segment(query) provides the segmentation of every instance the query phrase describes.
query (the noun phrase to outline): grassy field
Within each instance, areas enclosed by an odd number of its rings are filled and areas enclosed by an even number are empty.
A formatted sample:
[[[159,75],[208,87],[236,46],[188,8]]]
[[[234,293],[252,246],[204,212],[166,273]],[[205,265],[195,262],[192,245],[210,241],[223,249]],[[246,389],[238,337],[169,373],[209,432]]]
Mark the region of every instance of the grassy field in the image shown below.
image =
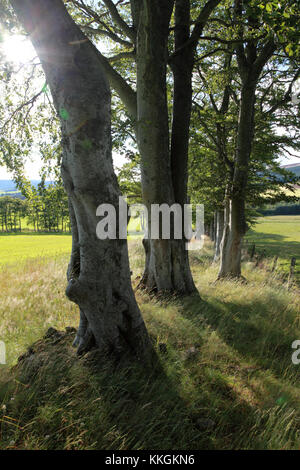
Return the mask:
[[[19,191],[6,191],[0,190],[0,196],[13,196],[17,194],[20,194]]]
[[[248,248],[254,243],[258,252],[266,251],[266,255],[271,258],[277,254],[279,255],[278,269],[287,273],[289,268],[291,257],[294,256],[299,260],[296,266],[296,275],[300,280],[300,216],[274,216],[270,217],[259,218],[253,229],[247,234],[246,238]],[[29,258],[56,256],[61,253],[69,253],[71,248],[71,236],[68,234],[44,234],[29,232],[24,232],[20,234],[12,234],[0,233],[0,266],[5,264],[23,261]],[[135,239],[140,237],[137,235],[132,235],[133,230],[140,230],[140,225],[138,219],[130,221],[129,228],[129,239]]]
[[[0,339],[6,342],[8,361],[10,365],[34,342],[33,353],[10,372],[7,366],[1,366],[0,403],[0,449],[295,449],[300,449],[300,420],[299,367],[291,363],[292,342],[300,337],[300,311],[299,292],[294,289],[289,290],[280,282],[263,270],[253,268],[253,264],[244,262],[243,271],[248,280],[248,284],[227,281],[215,283],[218,268],[211,264],[212,251],[209,243],[204,251],[191,253],[192,271],[202,299],[198,295],[165,303],[137,291],[137,299],[159,358],[157,366],[147,371],[138,366],[132,365],[120,370],[112,368],[108,362],[100,363],[96,374],[86,358],[78,359],[71,345],[74,334],[40,340],[49,326],[62,330],[67,326],[77,326],[78,318],[77,308],[67,300],[64,294],[67,256],[62,254],[51,259],[28,259],[24,265],[6,266],[0,270]],[[135,285],[143,267],[143,251],[140,241],[129,241],[131,266]],[[160,352],[159,343],[166,344],[167,354]]]
[[[71,235],[68,233],[51,234],[47,233],[36,233],[32,231],[26,231],[19,233],[0,233],[0,266],[11,264],[18,262],[23,262],[31,258],[44,257],[48,258],[62,254],[70,253],[71,247]],[[140,230],[140,224],[138,220],[139,219],[131,220],[128,228],[129,234],[128,238],[133,239],[140,238],[140,235],[133,235],[133,230]],[[25,219],[23,222],[23,227],[32,229],[32,227],[25,224]]]
[[[30,258],[47,257],[52,257],[64,253],[69,253],[71,249],[71,236],[68,234],[41,234],[29,232],[28,233],[12,234],[8,234],[0,233],[0,266],[22,262],[23,262]]]
[[[256,250],[261,253],[264,249],[267,256],[270,257],[279,256],[278,266],[278,270],[284,273],[288,273],[291,260],[292,257],[296,257],[296,269],[295,273],[297,280],[300,280],[300,216],[272,216],[258,219],[256,224],[252,230],[247,234],[246,239],[249,247],[255,242]]]
[[[288,195],[293,196],[300,198],[300,188],[298,184],[298,187],[293,191],[287,190],[287,188],[284,192]]]
[[[78,327],[78,308],[66,299],[65,292],[70,235],[0,235],[0,340],[6,342],[7,366],[0,365],[0,449],[284,449],[300,449],[300,384],[299,367],[291,362],[293,340],[300,339],[300,298],[297,286],[289,289],[277,277],[249,262],[243,262],[243,271],[248,283],[227,281],[215,282],[218,267],[212,264],[212,247],[208,241],[202,251],[190,253],[193,276],[200,295],[164,302],[137,291],[137,299],[158,356],[158,364],[149,371],[133,364],[122,369],[115,369],[105,360],[95,372],[87,358],[78,359],[71,345],[74,333],[71,329],[64,335],[41,339],[50,326],[62,331],[67,327]],[[275,245],[282,252],[287,247],[293,251],[284,256],[296,255],[299,243],[299,217],[270,217],[260,220],[249,237],[261,248],[275,250]],[[142,272],[144,260],[141,240],[129,240],[130,262],[135,286]],[[30,347],[29,356],[17,365],[17,358]],[[164,344],[168,353],[163,353],[159,344]]]

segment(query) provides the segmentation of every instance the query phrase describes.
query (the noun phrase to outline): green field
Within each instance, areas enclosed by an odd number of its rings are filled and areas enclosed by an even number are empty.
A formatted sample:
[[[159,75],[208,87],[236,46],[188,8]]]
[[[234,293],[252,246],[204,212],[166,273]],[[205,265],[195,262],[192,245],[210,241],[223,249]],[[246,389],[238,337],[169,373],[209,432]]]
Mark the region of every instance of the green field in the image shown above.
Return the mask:
[[[68,233],[58,233],[54,234],[44,233],[36,233],[32,231],[25,232],[19,233],[0,233],[0,265],[12,264],[32,258],[43,257],[49,258],[57,255],[70,253],[71,247],[71,235]],[[139,235],[133,235],[133,230],[140,230],[139,218],[131,220],[128,228],[129,234],[128,238],[130,239],[139,238]],[[25,219],[23,222],[23,227],[32,228],[25,224]]]
[[[300,216],[271,216],[258,219],[256,224],[251,231],[247,234],[246,238],[248,246],[254,243],[258,252],[265,250],[267,256],[270,257],[279,256],[278,266],[278,270],[287,273],[289,268],[292,257],[296,257],[296,268],[295,273],[298,280],[300,280]]]
[[[22,262],[31,258],[35,258],[52,257],[64,253],[69,253],[71,249],[71,236],[68,234],[40,234],[27,232],[29,233],[11,234],[6,234],[0,233],[0,266]]]
[[[247,245],[250,246],[255,243],[257,252],[266,251],[266,255],[270,258],[278,254],[279,256],[278,269],[287,272],[289,268],[291,257],[295,256],[297,260],[296,271],[296,276],[300,280],[300,216],[273,216],[258,219],[256,224],[246,237]],[[45,234],[29,232],[24,232],[19,234],[12,234],[0,233],[0,265],[13,264],[30,258],[43,257],[51,257],[62,253],[69,254],[71,247],[71,236],[68,234]],[[132,230],[139,228],[138,218],[130,222],[129,227],[129,238],[137,238],[137,235],[131,235]]]

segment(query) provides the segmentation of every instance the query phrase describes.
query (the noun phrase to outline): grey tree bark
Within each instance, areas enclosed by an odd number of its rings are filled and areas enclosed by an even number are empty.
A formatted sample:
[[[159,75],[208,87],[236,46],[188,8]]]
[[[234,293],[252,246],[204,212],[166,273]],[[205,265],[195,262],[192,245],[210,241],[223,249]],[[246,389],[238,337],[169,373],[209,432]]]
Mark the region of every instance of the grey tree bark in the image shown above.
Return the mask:
[[[137,126],[138,144],[141,156],[142,183],[143,201],[151,214],[151,205],[165,203],[171,206],[175,201],[172,178],[169,139],[169,125],[166,84],[166,79],[168,55],[167,44],[169,33],[169,23],[173,8],[174,0],[168,0],[164,2],[144,0],[139,4],[139,16],[137,42],[137,107],[138,117]],[[181,293],[189,293],[195,290],[189,267],[187,254],[184,246],[185,240],[165,240],[160,238],[156,240],[149,239],[143,243],[146,249],[146,265],[141,284],[148,289],[158,291],[175,291]],[[151,232],[151,217],[149,217],[149,229]]]
[[[97,51],[76,25],[67,12],[62,0],[10,0],[20,22],[28,33],[42,64],[61,123],[63,142],[62,176],[69,199],[73,243],[70,263],[68,269],[68,285],[66,291],[68,298],[80,307],[80,324],[75,342],[80,353],[89,349],[93,343],[104,353],[115,353],[119,356],[130,351],[136,357],[144,359],[149,356],[151,349],[148,335],[131,287],[127,245],[127,240],[99,240],[96,235],[96,226],[99,220],[96,216],[96,209],[102,203],[110,203],[115,207],[118,217],[118,200],[120,193],[112,165],[110,115],[110,89]]]
[[[220,255],[220,248],[223,235],[224,227],[224,210],[221,209],[216,211],[216,226],[215,245],[215,249],[213,262],[215,262],[219,261]]]
[[[163,2],[156,0],[131,0],[137,31],[137,89],[138,141],[142,164],[142,186],[144,203],[149,208],[151,204],[167,203],[171,205],[175,202],[183,206],[187,201],[187,169],[192,93],[192,74],[197,43],[209,16],[221,0],[209,0],[204,6],[200,13],[193,30],[190,35],[190,0],[167,0]],[[142,283],[145,287],[159,291],[165,290],[188,294],[196,291],[189,265],[188,252],[185,248],[186,240],[159,240],[144,241],[146,252],[146,263]],[[171,139],[171,149],[169,145],[169,130],[166,88],[166,74],[168,61],[172,69],[174,81],[173,115]],[[169,24],[175,2],[175,53],[168,59]]]
[[[109,0],[103,0],[108,9],[112,21],[129,40],[123,41],[137,51],[136,57],[137,65],[137,94],[101,53],[99,58],[112,86],[119,95],[136,125],[135,129],[142,163],[142,182],[145,205],[177,202],[186,201],[188,144],[191,101],[191,86],[192,68],[195,50],[203,29],[211,13],[222,0],[208,0],[201,11],[190,35],[190,0],[168,0],[164,1],[152,0],[130,0],[132,25],[128,25],[120,15],[116,6]],[[194,292],[195,288],[189,266],[188,253],[185,249],[185,240],[144,240],[146,252],[145,272],[141,284],[149,289],[159,291],[169,290],[184,293]],[[170,165],[170,149],[166,144],[169,140],[167,120],[168,114],[166,95],[167,42],[169,35],[169,23],[175,1],[176,1],[176,26],[175,31],[176,53],[170,62],[173,69],[174,81],[174,102],[172,131],[171,160]],[[148,197],[149,191],[153,192],[153,197]],[[189,64],[187,68],[187,56]]]
[[[190,0],[175,0],[175,30],[174,34],[175,42],[175,51],[177,51],[169,61],[172,71],[174,84],[171,137],[171,165],[172,181],[174,192],[174,201],[182,206],[182,210],[187,201],[188,167],[189,141],[189,133],[191,116],[192,96],[192,76],[194,61],[196,38],[194,43],[188,47],[184,47],[188,42],[190,38]],[[190,271],[188,251],[184,248],[187,240],[183,237],[183,240],[177,242],[177,256],[184,280],[186,293],[196,292],[196,288]]]
[[[230,190],[230,195],[226,201],[225,212],[225,226],[221,248],[222,253],[219,273],[217,278],[228,277],[241,277],[241,252],[242,240],[246,230],[245,207],[246,190],[248,177],[248,168],[254,134],[254,118],[255,96],[256,83],[251,83],[247,82],[243,84],[241,95],[239,117],[237,141],[237,146],[232,184]]]

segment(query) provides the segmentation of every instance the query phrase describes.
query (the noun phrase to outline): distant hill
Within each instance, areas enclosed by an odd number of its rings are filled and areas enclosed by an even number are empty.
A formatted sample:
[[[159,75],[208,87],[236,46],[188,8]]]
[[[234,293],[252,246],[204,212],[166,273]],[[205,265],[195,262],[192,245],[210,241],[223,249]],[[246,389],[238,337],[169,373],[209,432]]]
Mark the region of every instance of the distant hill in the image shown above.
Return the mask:
[[[14,182],[10,180],[0,180],[0,192],[13,192],[17,191],[17,189]]]
[[[20,194],[13,180],[0,180],[0,196],[10,195],[15,196]],[[40,182],[40,180],[30,180],[31,184],[35,187],[37,187]],[[49,186],[52,182],[50,181],[46,181],[46,186]]]
[[[283,165],[282,168],[284,168],[289,171],[293,172],[296,176],[300,177],[300,163],[295,163],[293,164]]]

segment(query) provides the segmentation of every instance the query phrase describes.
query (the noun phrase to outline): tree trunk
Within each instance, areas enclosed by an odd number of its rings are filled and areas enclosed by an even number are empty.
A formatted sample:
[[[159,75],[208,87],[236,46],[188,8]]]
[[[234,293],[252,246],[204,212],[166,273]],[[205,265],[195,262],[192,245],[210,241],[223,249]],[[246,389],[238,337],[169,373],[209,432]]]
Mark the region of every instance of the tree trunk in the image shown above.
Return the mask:
[[[237,224],[236,219],[238,213],[233,206],[234,202],[229,199],[226,203],[224,214],[224,228],[222,240],[220,246],[220,250],[221,254],[220,259],[221,261],[218,275],[218,279],[227,277],[232,278],[239,278],[241,275],[241,250],[242,236],[236,229]]]
[[[182,205],[187,203],[188,162],[190,124],[192,103],[192,74],[194,62],[194,50],[192,47],[188,48],[183,48],[190,38],[190,0],[176,0],[175,5],[175,48],[178,52],[173,56],[170,62],[173,75],[174,85],[173,108],[172,133],[171,138],[171,160],[172,178],[176,202]]]
[[[75,342],[79,347],[79,353],[88,350],[94,342],[103,353],[115,353],[119,355],[129,351],[139,358],[147,358],[151,349],[148,335],[131,287],[127,245],[127,240],[99,240],[96,235],[97,216],[96,209],[101,203],[109,203],[115,206],[118,218],[118,204],[120,192],[113,169],[111,150],[110,91],[107,80],[103,73],[97,51],[76,25],[68,14],[61,0],[12,0],[11,2],[20,21],[31,36],[32,42],[42,63],[52,94],[55,106],[61,120],[63,144],[62,176],[69,200],[73,243],[71,259],[68,270],[68,285],[65,294],[80,307],[80,325]]]
[[[248,169],[254,135],[254,122],[256,89],[258,81],[264,67],[275,52],[276,48],[273,35],[270,35],[263,46],[258,47],[258,43],[254,40],[249,42],[245,47],[241,44],[237,44],[235,49],[238,68],[242,84],[239,108],[239,114],[236,149],[233,174],[231,176],[231,187],[227,195],[228,199],[226,202],[225,226],[222,243],[221,265],[218,277],[241,277],[241,249],[243,237],[246,231],[245,204],[248,179]],[[244,7],[243,2],[235,2],[235,12],[237,16],[241,15]],[[248,18],[250,26],[257,27],[258,23],[257,17],[250,14]]]
[[[246,229],[245,207],[246,191],[248,176],[248,168],[254,133],[254,121],[255,95],[256,83],[250,80],[245,80],[242,87],[239,116],[237,140],[237,145],[234,170],[232,182],[225,209],[225,224],[223,237],[221,245],[221,263],[218,278],[222,278],[226,277],[237,278],[241,276],[241,254],[242,242]]]
[[[143,201],[147,208],[149,216],[148,224],[151,232],[151,205],[165,203],[171,206],[175,201],[172,178],[170,157],[168,112],[166,87],[167,45],[170,18],[173,8],[173,0],[162,2],[158,0],[143,0],[139,5],[139,21],[137,43],[137,102],[138,120],[137,129],[139,150],[141,155],[141,166]],[[151,290],[158,291],[174,291],[182,293],[189,293],[193,291],[194,287],[188,261],[188,254],[185,248],[185,240],[165,240],[161,239],[155,240],[148,239],[144,244],[146,248],[146,263],[141,285]]]
[[[213,262],[217,262],[219,260],[220,256],[220,247],[223,235],[224,227],[224,210],[219,210],[217,211],[216,212],[216,229],[215,246],[215,250]]]
[[[179,51],[173,58],[170,64],[172,69],[174,84],[173,109],[173,114],[171,140],[171,168],[175,202],[181,205],[182,209],[187,202],[188,164],[190,125],[192,104],[192,76],[194,61],[194,47],[181,49],[189,41],[190,33],[190,4],[189,0],[177,0],[175,3],[175,50]],[[182,276],[184,276],[184,290],[188,293],[196,292],[196,288],[190,270],[188,252],[185,248],[186,240],[184,236],[182,241],[178,243],[179,259],[176,261],[181,263]]]
[[[214,220],[214,216],[213,216],[210,221],[209,234],[209,236],[212,242],[216,241],[215,240],[215,229]]]

